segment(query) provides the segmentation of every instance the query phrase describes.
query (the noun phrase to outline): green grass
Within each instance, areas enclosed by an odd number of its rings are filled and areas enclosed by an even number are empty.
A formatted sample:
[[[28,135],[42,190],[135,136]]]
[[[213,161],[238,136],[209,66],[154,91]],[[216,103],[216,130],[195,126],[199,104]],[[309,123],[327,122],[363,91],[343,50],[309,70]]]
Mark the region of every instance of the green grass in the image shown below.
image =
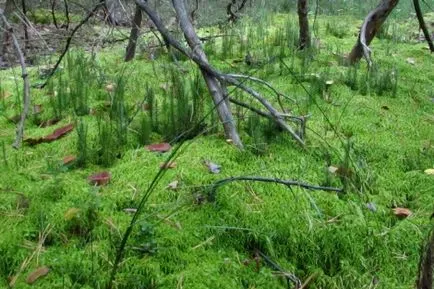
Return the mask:
[[[335,19],[321,17],[318,22],[320,43],[314,54],[300,55],[287,46],[284,60],[313,95],[307,95],[291,73],[276,60],[255,73],[270,82],[281,91],[297,100],[297,106],[287,100],[284,105],[298,114],[311,113],[307,133],[307,150],[302,150],[285,133],[255,137],[247,122],[239,122],[247,149],[243,153],[226,143],[221,131],[191,139],[176,160],[177,167],[168,171],[152,195],[130,239],[115,284],[119,288],[286,288],[286,282],[261,261],[258,269],[254,260],[254,249],[259,249],[288,271],[295,273],[302,281],[315,272],[320,273],[310,288],[366,288],[374,277],[379,280],[378,288],[411,288],[416,280],[419,249],[431,226],[429,218],[433,211],[434,178],[422,172],[434,166],[434,118],[432,57],[422,44],[401,42],[391,39],[375,39],[372,45],[374,61],[385,71],[396,69],[398,76],[397,90],[387,89],[381,95],[345,85],[349,68],[340,66],[336,52],[348,52],[355,42],[359,21],[349,17],[350,33],[342,39],[326,32],[326,24]],[[40,233],[49,226],[51,230],[41,251],[19,277],[15,288],[104,288],[122,234],[130,222],[131,215],[123,210],[135,207],[166,156],[148,152],[133,132],[129,132],[120,157],[106,168],[90,162],[82,169],[65,168],[60,164],[64,156],[77,153],[77,130],[53,143],[13,150],[11,145],[16,128],[3,116],[0,120],[0,136],[5,148],[5,158],[0,158],[0,287],[7,287],[7,278],[17,273],[22,262],[31,255]],[[141,59],[122,65],[123,48],[100,52],[95,61],[100,73],[96,73],[88,94],[87,105],[91,108],[102,107],[106,96],[105,84],[117,81],[121,70],[125,79],[123,97],[127,107],[143,100],[149,84],[160,100],[167,96],[159,85],[171,81],[165,72],[169,64],[164,54],[154,62]],[[350,158],[349,167],[354,171],[348,193],[340,195],[258,183],[234,183],[219,188],[215,203],[206,202],[207,186],[221,178],[240,175],[257,175],[299,180],[321,185],[343,186],[343,179],[326,171],[329,165],[340,166],[346,157]],[[274,28],[258,27],[247,20],[233,31],[251,26],[250,51],[263,63],[270,62],[269,56],[281,50],[276,44]],[[221,70],[247,73],[259,68],[231,62],[245,56],[235,40],[233,44],[216,41],[216,52],[209,58]],[[18,70],[0,71],[2,89],[13,94],[0,105],[2,115],[9,117],[19,112],[20,83],[15,84],[12,75],[19,79]],[[75,116],[71,107],[62,112],[64,118],[55,128],[79,119],[86,124],[89,149],[98,145],[98,120],[92,115]],[[89,174],[107,169],[113,175],[110,184],[101,188],[91,187],[86,180]],[[43,103],[43,116],[49,118],[56,114],[50,107],[48,91],[33,90],[34,103]],[[31,286],[25,283],[26,276],[40,265],[50,266],[52,272]],[[39,128],[28,120],[26,128],[26,137],[40,136],[52,131],[53,127]],[[273,27],[286,29],[288,15],[281,14],[266,19]],[[393,215],[392,207],[408,207],[414,215],[402,220]],[[219,175],[210,174],[203,164],[205,159],[223,166]],[[357,72],[357,82],[362,85],[367,66],[363,62]],[[224,45],[235,45],[228,59],[221,59]],[[180,62],[189,77],[194,75],[195,69],[191,63]],[[175,191],[165,188],[173,180],[179,180],[179,189]],[[325,100],[323,81],[333,80]],[[150,133],[151,141],[162,141],[162,134]],[[255,45],[256,37],[274,45]],[[374,213],[366,207],[373,202],[377,209]],[[346,149],[347,137],[351,135],[351,147]],[[410,57],[415,59],[415,66],[406,61]],[[32,70],[32,81],[38,77]],[[250,97],[237,94],[246,101]]]

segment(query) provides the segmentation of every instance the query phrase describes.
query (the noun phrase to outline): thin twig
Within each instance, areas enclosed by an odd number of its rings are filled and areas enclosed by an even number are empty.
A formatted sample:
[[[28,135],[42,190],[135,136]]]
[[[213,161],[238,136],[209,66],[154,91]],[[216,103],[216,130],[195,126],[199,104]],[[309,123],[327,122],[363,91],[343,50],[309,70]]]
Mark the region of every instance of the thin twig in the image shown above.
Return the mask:
[[[58,60],[51,71],[48,75],[45,82],[40,86],[40,88],[44,88],[47,84],[58,68],[63,59],[68,51],[71,44],[73,38],[75,34],[80,28],[82,26],[92,17],[99,8],[99,7],[105,3],[105,1],[104,0],[95,5],[94,7],[88,14],[71,32],[66,41],[66,43],[65,47]]]
[[[298,181],[290,180],[284,180],[276,178],[271,178],[255,176],[241,176],[237,177],[231,177],[219,180],[213,184],[210,190],[210,199],[213,200],[215,199],[216,190],[221,186],[232,182],[239,181],[252,181],[259,182],[274,183],[284,185],[288,187],[296,186],[310,190],[317,190],[333,192],[342,193],[344,189],[338,188],[313,185],[306,183]]]

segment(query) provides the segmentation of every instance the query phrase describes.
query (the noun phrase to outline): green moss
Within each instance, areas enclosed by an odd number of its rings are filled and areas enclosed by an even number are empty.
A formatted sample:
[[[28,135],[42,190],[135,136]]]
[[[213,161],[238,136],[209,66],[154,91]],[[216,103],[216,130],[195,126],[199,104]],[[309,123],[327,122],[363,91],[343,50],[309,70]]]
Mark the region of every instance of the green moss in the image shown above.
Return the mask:
[[[243,118],[248,113],[237,108],[237,120],[243,138],[254,150],[239,151],[225,141],[220,130],[190,139],[176,160],[177,167],[168,171],[152,195],[129,242],[114,285],[121,288],[286,288],[285,280],[275,274],[262,260],[256,266],[254,249],[260,249],[286,270],[295,273],[302,281],[315,272],[319,273],[311,288],[363,288],[375,277],[380,281],[377,288],[410,288],[416,277],[420,245],[430,227],[429,217],[432,213],[434,179],[422,171],[434,166],[433,104],[431,99],[434,73],[431,56],[420,44],[397,41],[393,38],[375,39],[372,44],[374,61],[380,65],[378,79],[386,80],[392,69],[397,71],[396,89],[382,82],[371,85],[372,90],[362,91],[367,66],[362,62],[357,69],[340,66],[334,53],[350,50],[357,36],[350,33],[339,39],[327,33],[326,23],[339,19],[320,16],[318,28],[319,45],[308,53],[296,53],[293,48],[294,35],[289,24],[295,21],[294,15],[280,15],[264,18],[264,24],[247,19],[227,33],[243,31],[250,37],[248,47],[240,48],[242,41],[218,40],[207,48],[215,50],[210,59],[220,70],[259,75],[291,98],[296,99],[297,105],[284,97],[283,106],[297,114],[309,114],[306,151],[298,148],[289,136],[270,127],[267,121]],[[51,272],[31,287],[105,288],[116,250],[131,218],[127,209],[134,209],[167,155],[148,152],[142,146],[152,141],[162,141],[168,131],[172,137],[199,119],[211,106],[208,95],[194,65],[185,61],[177,63],[186,72],[177,80],[165,57],[155,60],[138,60],[121,65],[123,46],[100,52],[92,64],[96,77],[88,83],[67,83],[71,76],[66,73],[54,81],[52,91],[75,85],[78,91],[88,84],[86,107],[97,108],[101,118],[92,115],[76,116],[73,107],[66,107],[60,113],[50,106],[50,90],[32,90],[34,103],[43,104],[43,118],[64,116],[56,128],[71,122],[77,123],[78,134],[86,132],[88,140],[84,146],[76,131],[55,142],[13,150],[9,144],[14,140],[15,128],[6,118],[0,118],[0,131],[5,151],[0,161],[0,263],[1,286],[6,286],[7,277],[16,274],[25,258],[31,255],[42,231],[51,228],[40,254],[19,277],[16,288],[31,288],[25,282],[26,275],[40,265],[50,266]],[[240,175],[259,175],[341,187],[343,179],[329,172],[327,167],[345,164],[354,172],[346,195],[316,192],[270,184],[252,183],[232,183],[219,188],[214,203],[207,202],[208,185],[221,178]],[[154,115],[142,110],[128,128],[126,139],[101,138],[101,126],[120,128],[125,110],[129,113],[144,100],[152,104],[160,103]],[[2,100],[1,113],[9,117],[18,111],[15,100],[21,93],[10,76],[20,77],[17,70],[0,71],[1,89],[14,95]],[[109,185],[99,188],[91,187],[86,179],[92,172],[109,170],[112,177]],[[89,159],[82,168],[64,167],[62,158],[78,151]],[[258,59],[254,66],[222,58],[222,48],[232,46],[229,56],[235,60],[243,59],[248,50]],[[26,137],[38,137],[52,132],[55,127],[41,128],[29,121],[26,126]],[[414,215],[402,220],[395,217],[391,209],[396,206],[409,208]],[[219,175],[210,174],[203,164],[205,159],[223,166]],[[111,95],[103,88],[111,81],[122,87],[122,94]],[[182,102],[180,107],[163,106],[164,101],[178,103],[182,97],[196,99],[194,103]],[[291,70],[269,57],[275,53],[281,56]],[[255,85],[277,107],[277,100],[266,90]],[[116,97],[115,109],[105,108],[104,101]],[[174,180],[180,181],[176,191],[165,187]],[[210,131],[217,122],[212,114],[207,120]],[[349,17],[347,25],[356,28],[360,21]],[[237,92],[235,96],[250,102],[249,97]],[[367,203],[374,203],[377,211],[370,211]],[[349,134],[352,140],[349,149],[345,144]],[[414,58],[415,66],[406,61],[409,57]],[[31,69],[31,79],[36,79],[36,71]],[[324,86],[327,80],[334,80],[330,87]],[[114,141],[111,149],[106,151],[109,141]],[[23,206],[23,197],[27,200],[29,206]],[[276,41],[285,34],[286,41]]]

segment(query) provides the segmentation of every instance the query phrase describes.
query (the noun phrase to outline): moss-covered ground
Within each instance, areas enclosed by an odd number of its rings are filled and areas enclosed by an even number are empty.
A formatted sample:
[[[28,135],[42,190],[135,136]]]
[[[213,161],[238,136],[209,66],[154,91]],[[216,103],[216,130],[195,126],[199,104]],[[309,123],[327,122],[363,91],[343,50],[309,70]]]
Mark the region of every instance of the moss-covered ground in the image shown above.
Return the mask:
[[[247,149],[241,152],[225,141],[221,130],[188,140],[176,160],[177,167],[168,170],[150,197],[130,239],[115,282],[117,288],[287,288],[285,278],[258,255],[258,249],[285,270],[294,274],[303,281],[315,274],[310,288],[413,288],[416,279],[421,246],[432,226],[430,219],[434,209],[434,177],[423,172],[434,167],[434,72],[433,59],[426,46],[411,39],[411,30],[417,30],[416,21],[393,22],[385,36],[372,42],[373,58],[378,66],[367,86],[365,64],[354,70],[341,65],[340,54],[349,51],[356,40],[360,20],[348,17],[342,26],[342,18],[318,17],[317,39],[310,53],[293,52],[289,47],[297,30],[293,16],[276,15],[257,21],[248,19],[228,32],[245,35],[229,44],[217,38],[215,44],[207,47],[208,51],[219,50],[210,56],[211,62],[224,71],[242,72],[263,78],[297,102],[284,100],[284,106],[297,114],[310,114],[306,135],[307,149],[300,148],[286,133],[273,130],[271,136],[249,135],[246,123],[240,121],[240,130]],[[15,136],[15,125],[7,120],[19,111],[21,81],[19,68],[0,73],[2,93],[0,127],[1,149],[0,172],[0,288],[6,288],[12,277],[17,276],[15,288],[105,288],[119,242],[131,219],[130,209],[134,209],[168,155],[150,152],[135,140],[136,128],[128,126],[127,143],[107,167],[91,161],[83,168],[62,166],[64,156],[78,154],[77,126],[71,134],[54,142],[14,150],[11,146]],[[164,97],[162,85],[169,82],[162,69],[170,64],[165,54],[153,61],[145,54],[129,64],[122,64],[123,47],[97,52],[96,62],[103,79],[83,79],[82,87],[92,82],[89,107],[104,104],[107,83],[115,82],[121,72],[125,76],[125,102],[131,106],[142,100],[147,84],[155,89],[157,98]],[[220,179],[240,175],[261,176],[302,181],[317,185],[348,187],[345,193],[322,192],[262,183],[230,183],[218,189],[215,201],[207,200],[207,186]],[[26,137],[42,136],[67,123],[87,122],[88,146],[97,151],[98,121],[94,115],[77,116],[72,109],[66,109],[59,124],[42,129],[28,120],[25,132]],[[48,89],[36,89],[32,90],[33,104],[42,104],[42,118],[53,117]],[[112,176],[109,184],[101,187],[91,186],[87,178],[91,173],[108,170]],[[40,266],[49,266],[50,272],[31,286],[26,283],[27,276]],[[61,87],[55,80],[54,89],[57,96],[74,85],[65,77]],[[212,175],[203,163],[205,159],[221,165],[221,173]],[[242,61],[247,50],[258,60],[258,67],[249,67]],[[395,207],[408,208],[413,214],[401,219],[392,212]],[[192,63],[180,62],[184,75],[192,75],[195,69]],[[241,50],[238,44],[249,35],[248,49]],[[151,133],[150,142],[164,141],[160,134]],[[31,68],[31,81],[39,81],[37,69]],[[175,180],[179,182],[176,191],[166,187]],[[279,54],[286,65],[268,57]],[[271,93],[258,88],[277,106]],[[221,44],[233,49],[232,54],[220,49]],[[332,174],[333,167],[341,169]]]

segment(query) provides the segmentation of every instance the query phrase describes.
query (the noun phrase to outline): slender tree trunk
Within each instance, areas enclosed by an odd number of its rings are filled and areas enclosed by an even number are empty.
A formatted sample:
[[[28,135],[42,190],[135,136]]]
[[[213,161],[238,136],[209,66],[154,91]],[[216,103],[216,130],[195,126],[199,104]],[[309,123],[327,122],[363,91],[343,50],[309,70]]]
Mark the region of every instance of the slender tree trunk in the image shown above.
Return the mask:
[[[299,21],[299,49],[303,49],[309,47],[310,47],[311,41],[309,29],[308,12],[308,5],[307,0],[298,0],[297,5],[297,9]]]
[[[419,22],[420,27],[422,30],[424,34],[425,39],[427,42],[429,46],[431,52],[434,52],[434,45],[429,32],[427,28],[424,20],[422,11],[420,5],[419,0],[413,0],[414,5],[416,14]]]
[[[369,65],[371,65],[369,45],[389,15],[398,4],[399,0],[382,0],[378,6],[367,15],[361,28],[357,42],[348,56],[348,60],[350,64],[354,64],[358,62],[363,56],[367,59]]]
[[[218,79],[203,69],[200,70],[204,78],[210,93],[216,106],[220,120],[223,124],[226,138],[232,140],[233,144],[240,148],[244,147],[243,146],[237,131],[229,105],[229,101],[226,101],[226,97],[224,93],[224,89]],[[183,31],[186,41],[192,50],[203,62],[208,64],[208,60],[206,55],[202,48],[201,43],[188,16],[184,1],[185,0],[171,0],[175,9],[180,23],[181,29]]]
[[[141,8],[137,5],[136,5],[134,17],[132,22],[132,26],[130,34],[129,41],[128,45],[126,49],[125,62],[129,61],[133,59],[135,55],[138,37],[139,36],[139,32],[142,20],[142,12]]]
[[[27,51],[29,48],[30,40],[29,42],[28,25],[29,25],[27,17],[27,9],[26,0],[22,0],[21,2],[22,6],[22,12],[24,16],[23,26],[24,34],[24,55],[26,58]]]

